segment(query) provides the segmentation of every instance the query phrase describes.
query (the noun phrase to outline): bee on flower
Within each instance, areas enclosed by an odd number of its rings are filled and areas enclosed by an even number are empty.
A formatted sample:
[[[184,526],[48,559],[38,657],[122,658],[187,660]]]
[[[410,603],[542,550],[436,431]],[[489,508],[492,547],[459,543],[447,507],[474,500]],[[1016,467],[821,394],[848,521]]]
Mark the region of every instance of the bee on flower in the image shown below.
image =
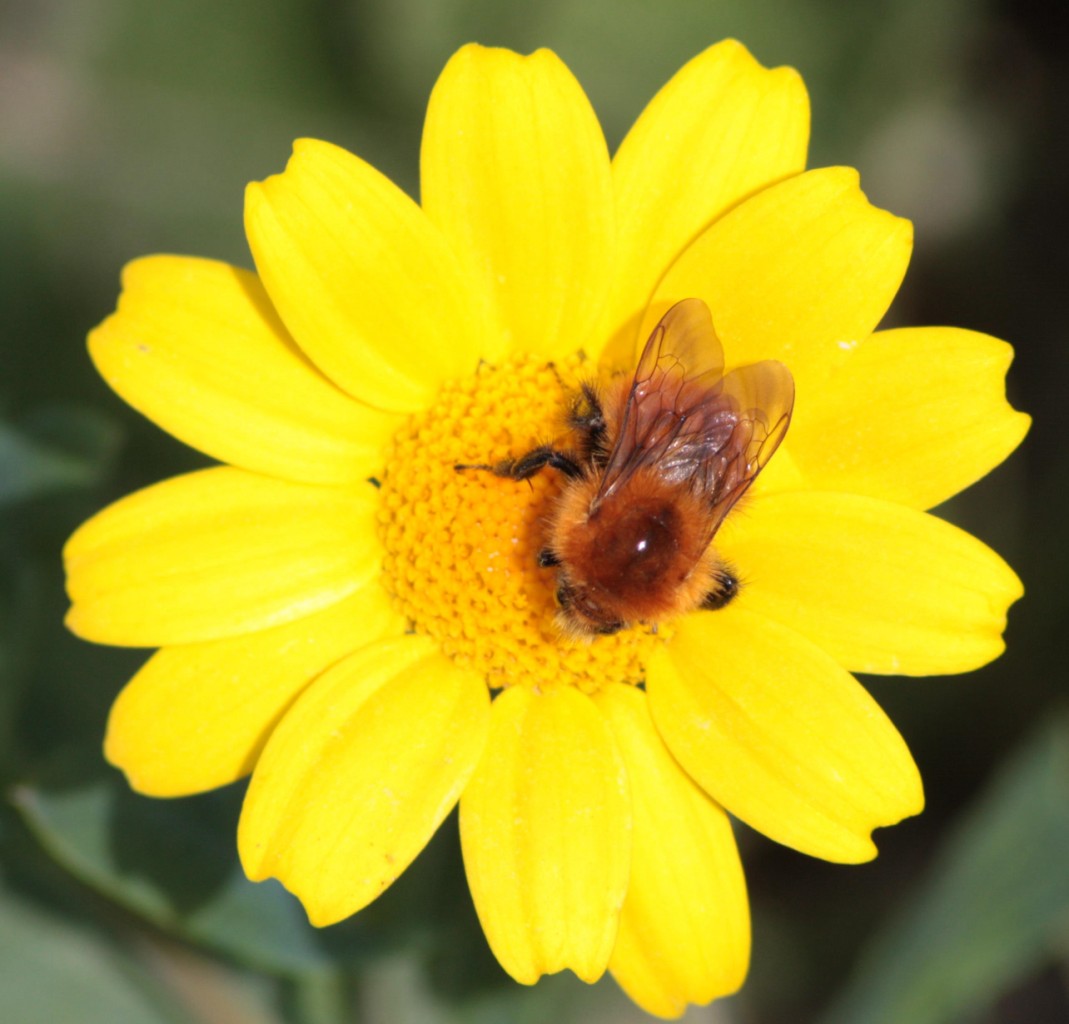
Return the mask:
[[[566,633],[609,635],[640,622],[654,622],[699,608],[720,609],[736,596],[739,584],[731,570],[717,559],[711,542],[724,518],[753,482],[784,437],[793,403],[793,382],[784,364],[768,360],[722,376],[723,356],[705,304],[693,298],[676,304],[662,319],[646,344],[633,378],[617,381],[607,405],[591,384],[582,386],[582,406],[574,406],[569,423],[579,432],[580,452],[568,453],[543,444],[519,459],[507,459],[496,466],[460,466],[456,469],[493,469],[498,475],[523,480],[549,465],[569,480],[557,501],[546,530],[547,546],[539,553],[539,565],[558,567],[558,622]]]
[[[127,266],[117,311],[90,334],[90,353],[105,380],[134,408],[223,465],[164,481],[116,502],[83,525],[66,545],[71,630],[94,642],[159,648],[115,701],[104,750],[139,792],[162,797],[198,793],[252,775],[237,831],[241,860],[251,879],[279,878],[320,926],[352,916],[399,877],[458,803],[465,871],[492,952],[519,983],[568,968],[588,982],[609,971],[640,1006],[666,1018],[737,989],[747,973],[750,938],[745,884],[728,814],[801,853],[850,864],[876,856],[871,832],[922,810],[921,780],[903,739],[852,673],[924,675],[968,671],[999,656],[1007,609],[1023,592],[1015,573],[984,544],[927,511],[989,472],[1021,442],[1030,421],[1004,400],[1009,345],[963,328],[878,329],[910,260],[911,225],[868,203],[851,169],[805,169],[810,108],[796,72],[763,67],[731,40],[699,53],[652,99],[612,158],[583,89],[556,56],[464,46],[447,64],[429,100],[418,204],[358,157],[325,142],[300,139],[284,172],[248,187],[244,216],[255,272],[196,257],[153,256]]]

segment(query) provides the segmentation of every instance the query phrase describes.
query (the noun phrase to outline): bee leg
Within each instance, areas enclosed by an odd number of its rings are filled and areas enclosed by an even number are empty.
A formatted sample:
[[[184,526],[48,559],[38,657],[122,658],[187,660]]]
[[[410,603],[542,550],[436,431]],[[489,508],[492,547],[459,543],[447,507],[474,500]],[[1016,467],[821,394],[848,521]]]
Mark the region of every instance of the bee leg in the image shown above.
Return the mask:
[[[527,480],[546,466],[559,471],[569,478],[577,478],[583,474],[583,469],[579,462],[570,454],[554,449],[548,445],[541,445],[516,460],[504,460],[491,468],[496,475],[517,480]]]
[[[537,556],[537,563],[540,568],[547,568],[561,565],[559,558],[550,549],[546,548],[540,551]]]
[[[607,440],[607,425],[600,399],[594,386],[589,383],[584,383],[569,412],[568,421],[570,427],[581,436],[584,454],[597,465],[602,466],[607,462],[609,451]]]
[[[546,466],[557,470],[572,479],[583,476],[583,467],[575,457],[565,452],[554,449],[547,444],[534,449],[518,459],[506,459],[494,464],[455,464],[454,469],[459,472],[470,470],[488,470],[500,477],[505,477],[519,481],[528,480]]]
[[[740,588],[740,582],[734,572],[722,566],[716,572],[715,576],[716,588],[708,592],[699,607],[706,610],[717,610],[724,607],[736,597]]]

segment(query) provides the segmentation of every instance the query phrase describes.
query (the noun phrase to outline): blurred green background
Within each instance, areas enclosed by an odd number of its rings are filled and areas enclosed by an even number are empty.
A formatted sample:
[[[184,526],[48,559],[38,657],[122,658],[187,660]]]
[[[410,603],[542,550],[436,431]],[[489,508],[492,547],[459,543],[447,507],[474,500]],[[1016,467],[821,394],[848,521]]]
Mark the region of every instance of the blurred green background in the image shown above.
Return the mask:
[[[1063,432],[1069,395],[1069,245],[1069,21],[1066,4],[967,0],[559,0],[522,4],[493,0],[1,0],[0,10],[0,514],[0,1019],[6,1022],[360,1022],[468,1024],[645,1020],[608,981],[591,989],[564,975],[524,990],[504,977],[487,951],[469,903],[452,820],[399,883],[357,919],[317,933],[281,889],[244,882],[233,846],[241,788],[183,801],[150,801],[131,794],[99,753],[108,706],[145,654],[91,647],[64,634],[60,544],[81,520],[114,497],[204,462],[127,409],[94,374],[84,350],[85,332],[114,308],[121,265],[139,254],[170,251],[251,263],[242,232],[242,187],[283,167],[295,136],[324,137],[358,152],[415,194],[420,129],[426,96],[447,56],[464,41],[557,50],[586,86],[614,147],[649,96],[687,59],[719,37],[740,37],[765,65],[792,64],[805,75],[814,107],[811,165],[857,165],[871,200],[915,220],[917,243],[910,274],[891,314],[895,323],[963,325],[1012,340],[1018,350],[1009,392],[1037,420],[1022,452],[943,511],[998,549],[1024,577],[1028,595],[1011,613],[1008,654],[985,670],[955,679],[866,679],[909,741],[927,782],[927,812],[879,836],[882,854],[873,864],[845,869],[808,859],[739,829],[754,908],[755,961],[744,993],[686,1019],[751,1024],[1052,1024],[1069,1021],[1069,717],[1064,702],[1069,565],[1069,450]]]

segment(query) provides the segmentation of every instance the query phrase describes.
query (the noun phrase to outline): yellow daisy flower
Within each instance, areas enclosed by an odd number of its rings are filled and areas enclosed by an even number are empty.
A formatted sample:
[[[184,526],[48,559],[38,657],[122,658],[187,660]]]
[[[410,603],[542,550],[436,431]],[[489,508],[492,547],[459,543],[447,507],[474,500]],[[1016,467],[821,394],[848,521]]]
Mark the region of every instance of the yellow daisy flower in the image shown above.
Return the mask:
[[[251,879],[277,878],[301,899],[314,925],[336,923],[369,903],[403,873],[459,799],[464,861],[476,908],[496,958],[521,983],[567,968],[591,982],[608,969],[638,1004],[664,1017],[737,989],[748,967],[749,909],[728,812],[779,842],[828,861],[861,862],[876,856],[871,831],[921,811],[921,780],[902,738],[851,672],[921,674],[969,671],[1001,653],[1006,609],[1023,591],[1013,571],[985,545],[926,511],[987,473],[1020,443],[1030,421],[1005,403],[1003,378],[1012,354],[1006,343],[955,327],[874,331],[902,280],[911,250],[910,224],[868,204],[851,169],[804,170],[809,118],[804,84],[792,69],[765,69],[734,41],[711,47],[680,70],[646,108],[611,161],[589,100],[558,57],[465,46],[447,64],[430,98],[421,155],[421,205],[353,155],[321,141],[299,140],[284,173],[248,186],[245,223],[257,274],[203,259],[156,255],[127,266],[118,311],[90,334],[90,352],[103,377],[124,399],[178,438],[226,464],[166,481],[124,498],[80,527],[66,547],[72,631],[94,642],[159,648],[115,702],[105,752],[142,794],[189,795],[252,775],[239,826],[240,857]],[[782,447],[716,536],[716,549],[742,580],[727,606],[589,639],[566,636],[556,625],[555,568],[537,557],[562,476],[550,466],[524,482],[456,464],[498,464],[556,436],[574,383],[629,366],[666,308],[687,297],[707,303],[731,367],[773,358],[788,365],[797,387],[793,421]]]

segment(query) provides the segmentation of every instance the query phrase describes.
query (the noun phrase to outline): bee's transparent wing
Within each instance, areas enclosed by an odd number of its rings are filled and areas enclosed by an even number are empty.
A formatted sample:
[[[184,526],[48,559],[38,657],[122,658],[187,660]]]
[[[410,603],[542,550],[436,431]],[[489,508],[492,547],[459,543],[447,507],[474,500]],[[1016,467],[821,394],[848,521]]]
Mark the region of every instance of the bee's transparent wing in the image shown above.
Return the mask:
[[[656,326],[642,354],[594,504],[605,501],[641,469],[651,466],[663,482],[694,489],[707,503],[710,513],[709,538],[769,459],[787,431],[794,399],[793,379],[784,364],[768,361],[741,367],[723,377],[723,353],[708,309],[702,300],[688,299],[674,305]]]

